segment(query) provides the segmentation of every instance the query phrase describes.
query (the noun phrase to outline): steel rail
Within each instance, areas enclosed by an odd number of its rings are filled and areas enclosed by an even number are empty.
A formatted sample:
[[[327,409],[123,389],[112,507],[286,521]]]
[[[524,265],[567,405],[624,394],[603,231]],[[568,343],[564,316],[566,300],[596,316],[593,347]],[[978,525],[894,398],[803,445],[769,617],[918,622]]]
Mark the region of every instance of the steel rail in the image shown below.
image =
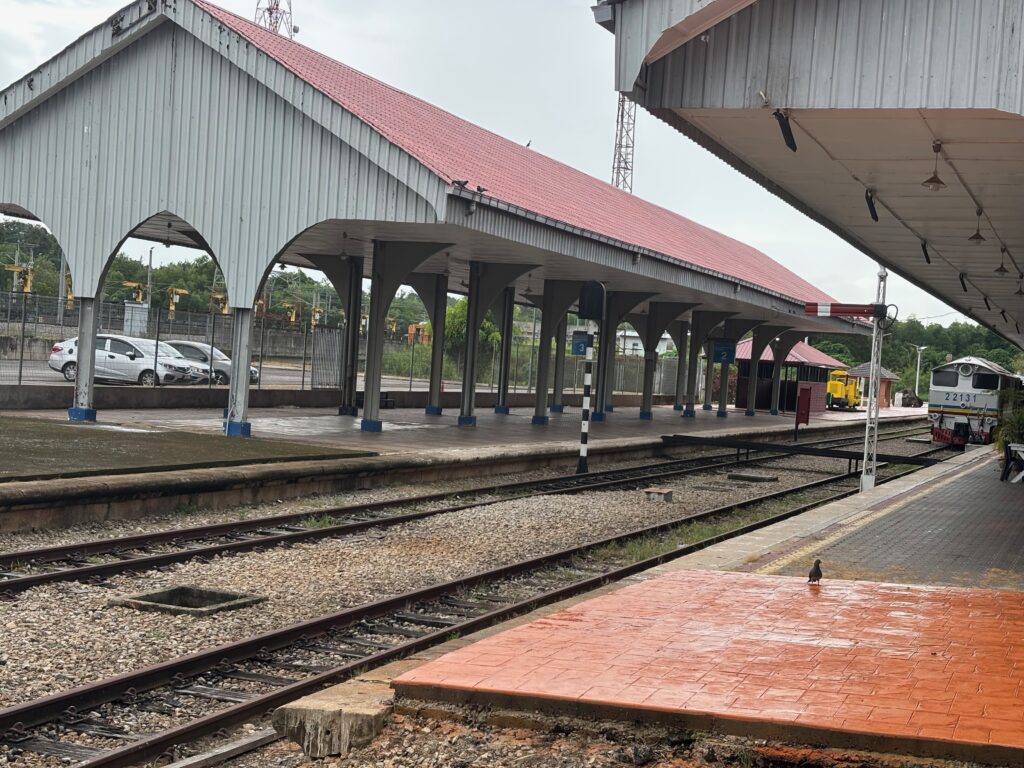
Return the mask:
[[[542,479],[478,486],[456,491],[443,491],[395,499],[331,507],[318,510],[196,526],[108,539],[103,539],[18,551],[0,553],[0,569],[9,568],[21,563],[42,563],[92,555],[114,553],[139,547],[167,543],[180,543],[233,533],[241,533],[303,522],[314,516],[335,516],[365,514],[400,506],[428,503],[458,497],[505,493],[512,490],[547,486],[561,482],[578,483],[587,479],[593,482],[600,478],[647,469],[722,459],[735,459],[735,452],[673,459],[652,464],[591,472],[583,478],[574,474],[560,475]],[[920,427],[893,430],[879,436],[890,439],[926,433]],[[838,442],[842,443],[857,442],[862,438],[834,437],[801,444],[807,446]],[[765,449],[759,453],[771,453]]]
[[[64,714],[82,712],[117,699],[164,686],[181,677],[194,677],[225,663],[244,661],[266,651],[278,650],[326,632],[354,626],[359,622],[473,586],[502,579],[572,558],[594,549],[729,513],[744,507],[803,492],[852,478],[857,473],[842,473],[835,476],[629,531],[443,583],[437,584],[202,651],[125,674],[0,710],[0,732],[29,728],[57,720]],[[849,488],[786,511],[651,558],[598,574],[525,601],[416,639],[425,645],[456,632],[462,632],[522,610],[525,605],[536,605],[587,589],[790,517],[814,507],[857,492],[857,488]],[[88,766],[127,765],[129,754],[135,759],[154,754],[153,749],[173,738],[166,731],[118,750],[113,750]],[[273,704],[263,696],[183,726],[192,729],[199,722],[203,728],[218,722],[220,728],[233,717],[242,717]],[[288,686],[286,695],[293,696],[333,680],[357,667],[352,663]],[[413,646],[407,643],[357,660],[361,665],[371,664],[409,651]],[[284,689],[267,694],[272,699],[283,694]]]
[[[382,529],[435,516],[503,502],[540,496],[584,492],[704,472],[720,468],[786,458],[786,454],[740,458],[725,454],[730,459],[721,462],[653,471],[667,465],[684,463],[677,461],[607,472],[626,476],[600,480],[591,475],[581,477],[572,475],[541,481],[530,481],[467,491],[440,493],[341,508],[352,514],[467,495],[480,495],[500,489],[540,485],[538,490],[504,495],[487,501],[470,501],[433,510],[425,510],[280,533],[262,533],[258,536],[197,546],[183,546],[175,551],[127,557],[106,563],[79,566],[10,577],[0,580],[0,594],[9,598],[19,592],[49,583],[78,580],[100,580],[119,573],[152,569],[195,559],[354,534],[373,529]],[[278,526],[266,524],[268,518],[258,521],[243,521],[242,528],[231,522],[175,531],[158,532],[154,537],[143,534],[122,539],[104,540],[8,554],[0,557],[0,568],[9,568],[21,562],[38,562],[37,557],[27,558],[28,553],[43,552],[47,562],[73,561],[88,554],[112,554],[136,547],[167,543],[179,545],[202,538],[271,530]],[[723,458],[719,455],[712,457],[696,457],[685,462],[690,463]],[[206,532],[202,537],[188,535],[189,530]],[[307,521],[313,514],[301,513],[300,518]],[[98,549],[101,544],[107,547],[105,551]],[[324,516],[328,509],[317,513]],[[297,515],[281,516],[291,519]]]

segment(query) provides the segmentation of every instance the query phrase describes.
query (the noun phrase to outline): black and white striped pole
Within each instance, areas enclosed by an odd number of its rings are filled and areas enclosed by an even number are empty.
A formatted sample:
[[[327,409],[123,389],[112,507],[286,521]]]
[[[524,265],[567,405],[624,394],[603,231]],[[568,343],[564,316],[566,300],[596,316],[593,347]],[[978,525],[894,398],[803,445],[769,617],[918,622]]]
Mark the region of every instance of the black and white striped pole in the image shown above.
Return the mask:
[[[585,364],[584,369],[583,392],[579,454],[576,474],[583,474],[588,473],[588,444],[591,402],[592,384],[593,351],[594,335],[588,332],[586,336]]]
[[[588,472],[588,447],[591,410],[594,335],[588,330],[585,335],[585,360],[583,398],[581,419],[580,450],[576,474],[584,474]],[[601,323],[600,329],[603,334],[605,329],[603,324],[605,312],[606,292],[603,284],[596,281],[589,281],[582,286],[580,294],[578,317],[584,321],[592,320]]]

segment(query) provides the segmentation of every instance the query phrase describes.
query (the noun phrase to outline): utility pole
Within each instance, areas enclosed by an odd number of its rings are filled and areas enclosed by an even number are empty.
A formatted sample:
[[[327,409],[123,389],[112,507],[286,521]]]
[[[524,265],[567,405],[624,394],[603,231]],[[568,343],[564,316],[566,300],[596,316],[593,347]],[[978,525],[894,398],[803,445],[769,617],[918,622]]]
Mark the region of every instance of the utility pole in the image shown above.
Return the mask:
[[[152,307],[152,272],[153,246],[149,250],[149,257],[147,273],[147,307]]]
[[[62,249],[60,252],[60,272],[57,292],[58,294],[58,325],[63,326],[64,313],[67,293],[66,286],[66,274],[67,266]]]
[[[871,361],[868,394],[867,415],[865,431],[863,464],[860,488],[862,492],[874,488],[876,483],[878,426],[880,403],[880,365],[883,337],[881,324],[886,318],[875,316],[873,322]],[[887,272],[884,267],[879,267],[875,305],[885,306]]]

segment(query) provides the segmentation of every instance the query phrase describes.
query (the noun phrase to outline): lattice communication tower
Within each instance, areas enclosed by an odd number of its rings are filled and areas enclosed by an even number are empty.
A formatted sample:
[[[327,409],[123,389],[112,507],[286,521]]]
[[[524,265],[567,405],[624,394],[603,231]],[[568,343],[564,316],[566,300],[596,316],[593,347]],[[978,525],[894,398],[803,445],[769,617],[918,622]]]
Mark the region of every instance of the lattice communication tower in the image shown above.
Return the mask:
[[[282,34],[291,39],[299,32],[299,27],[293,24],[291,0],[258,0],[255,18],[256,23],[278,34]]]
[[[612,173],[612,184],[632,194],[635,124],[636,104],[624,93],[620,91],[617,112],[615,142]]]

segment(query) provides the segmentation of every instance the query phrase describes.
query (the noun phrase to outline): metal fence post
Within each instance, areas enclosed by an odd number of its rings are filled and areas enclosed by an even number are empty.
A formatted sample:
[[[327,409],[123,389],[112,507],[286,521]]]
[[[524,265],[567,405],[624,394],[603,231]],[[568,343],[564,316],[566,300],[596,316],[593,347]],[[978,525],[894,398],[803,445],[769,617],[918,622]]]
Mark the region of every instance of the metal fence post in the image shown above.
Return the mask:
[[[159,366],[159,351],[161,324],[161,312],[158,306],[156,315],[155,338],[154,365],[154,387],[159,386],[160,381]]]
[[[26,321],[27,317],[26,304],[26,294],[22,293],[22,310],[18,368],[17,381],[18,386],[22,384],[23,372],[24,352],[26,329]]]
[[[413,375],[415,359],[415,345],[416,347],[415,339],[413,339],[410,345],[411,349],[410,361],[409,378],[409,392],[411,392],[413,387]]]
[[[303,333],[302,358],[302,364],[300,382],[300,390],[304,390],[305,385],[307,358],[307,343],[309,327],[304,324]]]
[[[208,388],[212,388],[215,376],[214,365],[214,352],[216,317],[218,313],[215,311],[210,314],[210,329],[209,344],[208,365],[209,371],[208,384]]]
[[[260,355],[259,360],[257,389],[261,389],[263,381],[263,362],[265,346],[265,334],[266,316],[265,313],[261,320],[260,343]],[[234,350],[231,354],[235,354]]]

